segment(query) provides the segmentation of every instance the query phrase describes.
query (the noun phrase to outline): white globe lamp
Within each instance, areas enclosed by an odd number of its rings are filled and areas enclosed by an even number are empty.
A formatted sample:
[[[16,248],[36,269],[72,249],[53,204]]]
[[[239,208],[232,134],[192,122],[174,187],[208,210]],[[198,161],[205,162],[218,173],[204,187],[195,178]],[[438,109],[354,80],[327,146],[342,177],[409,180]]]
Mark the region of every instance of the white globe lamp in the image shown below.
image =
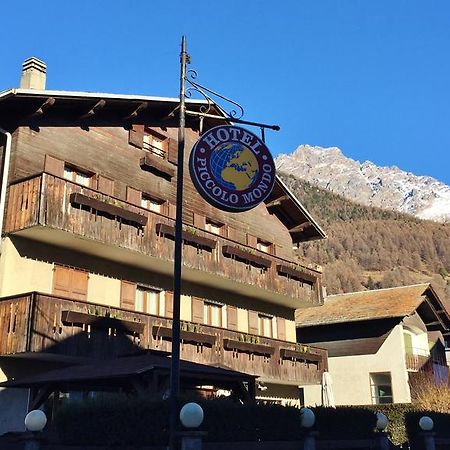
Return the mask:
[[[202,407],[196,403],[192,402],[184,405],[181,409],[179,417],[182,424],[185,428],[198,428],[202,424],[204,417],[204,413]]]
[[[301,427],[306,428],[310,428],[314,426],[315,420],[315,415],[313,411],[311,409],[307,408],[302,408],[301,411],[301,417],[300,419]]]
[[[46,416],[44,412],[40,410],[32,410],[26,415],[25,420],[25,426],[27,430],[34,432],[39,432],[43,430],[47,422]]]
[[[422,431],[430,431],[433,429],[434,425],[434,423],[432,419],[428,416],[424,416],[420,418],[419,423],[419,427],[420,427]]]
[[[376,415],[376,426],[377,430],[382,431],[383,431],[387,428],[388,424],[388,419],[385,414],[381,413],[382,412],[377,412]]]

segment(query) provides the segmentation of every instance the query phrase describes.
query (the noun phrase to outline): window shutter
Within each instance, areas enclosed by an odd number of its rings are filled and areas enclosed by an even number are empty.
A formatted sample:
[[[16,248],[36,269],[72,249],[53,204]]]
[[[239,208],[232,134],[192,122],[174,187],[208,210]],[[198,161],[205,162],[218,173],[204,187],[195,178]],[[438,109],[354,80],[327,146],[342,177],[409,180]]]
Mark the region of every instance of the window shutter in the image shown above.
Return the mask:
[[[227,226],[227,237],[228,239],[236,241],[237,240],[237,236],[236,229],[232,228],[234,227]]]
[[[227,311],[227,328],[231,330],[237,330],[237,307],[233,306],[227,305],[226,309]]]
[[[173,219],[177,218],[176,217],[176,205],[172,203],[168,202],[168,216]]]
[[[168,141],[168,161],[176,165],[177,164],[178,152],[178,143],[175,139],[169,138]]]
[[[60,266],[55,265],[54,269],[53,278],[53,294],[60,296],[66,297],[70,297],[71,292],[70,283],[71,280],[70,269],[66,267]]]
[[[286,340],[286,326],[285,319],[283,318],[279,318],[278,316],[277,321],[277,338],[281,340]]]
[[[64,161],[49,155],[45,155],[44,170],[44,171],[48,173],[59,177],[63,177],[64,175]]]
[[[194,212],[193,215],[193,225],[198,228],[205,229],[206,227],[206,218],[205,216]]]
[[[136,284],[122,280],[121,283],[121,288],[120,307],[124,309],[134,310],[135,308],[136,288]]]
[[[249,326],[249,333],[252,334],[257,334],[259,333],[258,326],[258,313],[254,311],[250,311],[248,312]]]
[[[192,318],[193,322],[200,323],[204,323],[204,304],[203,300],[197,297],[192,297]]]
[[[87,301],[88,279],[88,273],[83,271],[67,267],[55,265],[53,277],[53,293],[57,295],[83,301]]]
[[[111,195],[111,197],[114,193],[114,181],[99,174],[98,179],[98,184],[97,189],[101,192],[107,195]]]
[[[247,245],[254,248],[257,248],[257,239],[256,237],[252,235],[247,233]]]
[[[129,132],[129,144],[130,144],[136,147],[141,148],[143,147],[144,129],[144,125],[133,125]]]
[[[173,292],[171,291],[166,291],[165,294],[165,316],[171,318],[173,317]]]
[[[86,272],[74,269],[71,269],[71,289],[72,287],[71,297],[77,300],[81,300],[85,301],[87,300],[88,280],[88,273]]]
[[[137,206],[141,206],[141,203],[142,195],[141,191],[135,189],[129,186],[127,186],[126,197],[127,195],[127,202],[131,203]]]

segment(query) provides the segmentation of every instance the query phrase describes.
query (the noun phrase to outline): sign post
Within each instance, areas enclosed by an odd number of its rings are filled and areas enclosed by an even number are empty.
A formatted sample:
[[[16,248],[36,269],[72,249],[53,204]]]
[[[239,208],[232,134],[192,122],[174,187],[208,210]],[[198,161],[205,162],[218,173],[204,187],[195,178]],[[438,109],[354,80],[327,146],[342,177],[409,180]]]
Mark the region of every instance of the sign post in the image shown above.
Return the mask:
[[[224,125],[208,129],[194,145],[190,158],[190,173],[194,184],[203,198],[217,208],[231,212],[243,212],[255,207],[270,195],[275,181],[275,166],[271,155],[263,140],[246,129],[230,125]],[[186,69],[191,60],[186,49],[186,37],[182,36],[180,63],[179,119],[178,142],[176,200],[173,301],[172,344],[169,407],[169,450],[177,450],[180,378],[180,310],[182,259],[182,237],[184,157],[185,151],[185,114],[199,118],[201,128],[205,117],[227,123],[237,123],[260,127],[264,138],[264,129],[280,130],[279,126],[241,120],[243,108],[235,102],[195,82],[196,72],[192,70],[190,80]],[[242,113],[238,118],[234,109],[229,115],[219,116],[209,113],[215,102],[211,99],[210,94],[228,102],[240,109]],[[199,112],[186,110],[185,101],[191,90],[198,91],[207,101],[207,107]],[[186,82],[191,86],[187,93]]]

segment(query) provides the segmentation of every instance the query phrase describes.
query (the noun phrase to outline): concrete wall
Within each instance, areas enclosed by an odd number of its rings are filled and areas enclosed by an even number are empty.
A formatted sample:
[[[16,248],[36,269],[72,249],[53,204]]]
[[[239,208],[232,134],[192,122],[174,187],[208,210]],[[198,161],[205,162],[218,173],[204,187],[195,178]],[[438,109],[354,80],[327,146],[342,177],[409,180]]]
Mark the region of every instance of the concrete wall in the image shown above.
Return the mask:
[[[27,412],[28,398],[29,389],[14,389],[0,388],[0,436],[6,432],[15,431],[25,431],[24,423],[24,419]],[[6,381],[8,379],[0,367],[0,382]]]
[[[17,250],[9,238],[4,238],[2,242],[2,246],[0,258],[0,297],[35,291],[39,291],[45,293],[51,293],[53,276],[53,264],[22,257]]]
[[[403,325],[397,325],[391,332],[376,354],[369,355],[334,357],[329,358],[329,371],[332,377],[335,400],[337,405],[363,405],[372,403],[370,380],[370,373],[382,372],[391,374],[393,397],[394,403],[407,403],[411,401],[404,353],[403,332]]]
[[[318,406],[322,405],[322,386],[320,385],[306,385],[308,386],[303,386],[304,392],[304,406]]]

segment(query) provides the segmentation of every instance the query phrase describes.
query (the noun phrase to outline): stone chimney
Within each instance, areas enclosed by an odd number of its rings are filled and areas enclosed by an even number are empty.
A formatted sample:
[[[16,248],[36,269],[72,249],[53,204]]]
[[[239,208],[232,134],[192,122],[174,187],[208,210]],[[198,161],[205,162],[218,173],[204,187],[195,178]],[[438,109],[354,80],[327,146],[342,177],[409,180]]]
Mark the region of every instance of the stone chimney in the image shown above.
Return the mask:
[[[46,64],[42,61],[34,57],[32,57],[27,59],[23,62],[22,75],[21,74],[20,88],[26,89],[30,89],[45,90],[46,82]]]

